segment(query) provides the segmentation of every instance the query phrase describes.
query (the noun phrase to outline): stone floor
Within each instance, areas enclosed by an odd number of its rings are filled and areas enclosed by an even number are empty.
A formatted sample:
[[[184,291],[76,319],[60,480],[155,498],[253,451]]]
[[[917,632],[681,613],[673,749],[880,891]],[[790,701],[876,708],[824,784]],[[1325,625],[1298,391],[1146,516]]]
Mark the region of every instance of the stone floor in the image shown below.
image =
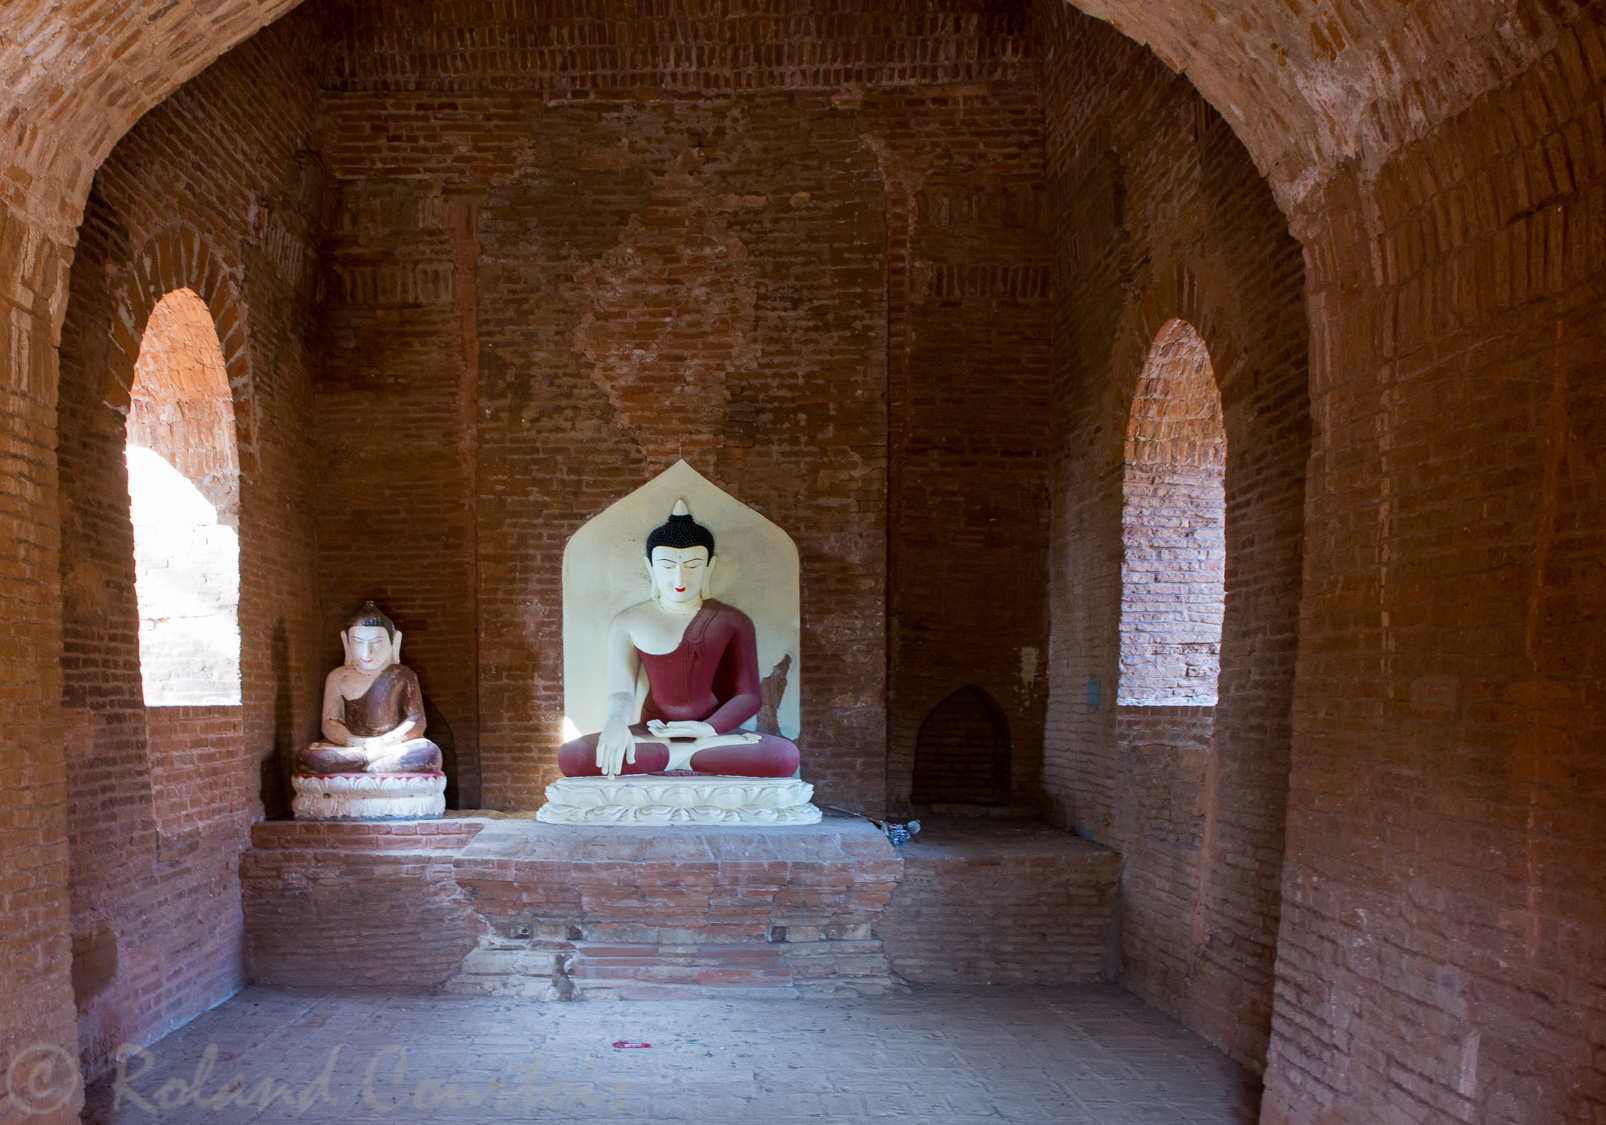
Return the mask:
[[[254,1121],[559,1121],[816,1123],[879,1120],[928,1123],[995,1122],[1116,1125],[1253,1122],[1259,1080],[1178,1025],[1115,986],[957,988],[924,986],[899,999],[768,1002],[708,1000],[557,1004],[460,997],[403,997],[248,990],[126,1062],[121,1085],[111,1076],[90,1087],[84,1120],[92,1123]],[[616,1040],[651,1043],[647,1048],[615,1048]]]

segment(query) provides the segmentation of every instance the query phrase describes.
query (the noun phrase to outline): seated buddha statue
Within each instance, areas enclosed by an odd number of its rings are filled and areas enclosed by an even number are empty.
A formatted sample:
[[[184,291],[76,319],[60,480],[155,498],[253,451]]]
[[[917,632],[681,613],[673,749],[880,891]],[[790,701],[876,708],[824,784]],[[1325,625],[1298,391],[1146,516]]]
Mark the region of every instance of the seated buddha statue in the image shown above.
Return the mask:
[[[441,771],[442,755],[437,745],[424,736],[426,724],[422,693],[415,672],[398,662],[402,636],[388,617],[369,600],[350,620],[340,634],[346,661],[326,677],[321,726],[324,739],[311,744],[297,755],[296,772],[306,774],[380,773],[425,773]]]
[[[715,560],[713,534],[694,520],[683,501],[677,502],[668,520],[648,535],[646,562],[654,596],[620,612],[611,623],[606,648],[608,705],[603,730],[566,742],[559,751],[559,768],[566,777],[634,775],[689,770],[707,774],[771,778],[792,778],[800,764],[798,746],[782,736],[739,729],[763,706],[754,624],[744,612],[706,597]],[[638,679],[644,667],[649,688],[638,723],[631,725]]]

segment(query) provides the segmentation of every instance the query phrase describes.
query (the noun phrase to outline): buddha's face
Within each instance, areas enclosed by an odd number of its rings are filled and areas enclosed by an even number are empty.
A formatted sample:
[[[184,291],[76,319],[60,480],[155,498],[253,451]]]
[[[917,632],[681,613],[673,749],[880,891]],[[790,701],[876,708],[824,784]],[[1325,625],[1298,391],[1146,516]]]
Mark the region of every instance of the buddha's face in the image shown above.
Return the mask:
[[[392,662],[395,646],[391,637],[382,626],[355,625],[342,635],[348,663],[363,672],[377,672]]]
[[[656,595],[662,604],[669,607],[684,607],[699,603],[705,595],[707,580],[713,564],[705,547],[675,548],[660,546],[653,549],[648,567]]]

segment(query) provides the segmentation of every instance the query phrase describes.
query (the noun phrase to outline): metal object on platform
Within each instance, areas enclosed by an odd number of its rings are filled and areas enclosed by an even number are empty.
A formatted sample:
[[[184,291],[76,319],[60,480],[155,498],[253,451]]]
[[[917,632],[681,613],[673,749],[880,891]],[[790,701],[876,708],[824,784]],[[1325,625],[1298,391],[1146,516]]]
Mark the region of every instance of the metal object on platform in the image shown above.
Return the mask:
[[[893,846],[902,846],[908,843],[911,838],[920,831],[921,827],[919,820],[912,820],[906,823],[898,823],[880,820],[836,806],[825,806],[829,809],[867,821],[883,832]]]

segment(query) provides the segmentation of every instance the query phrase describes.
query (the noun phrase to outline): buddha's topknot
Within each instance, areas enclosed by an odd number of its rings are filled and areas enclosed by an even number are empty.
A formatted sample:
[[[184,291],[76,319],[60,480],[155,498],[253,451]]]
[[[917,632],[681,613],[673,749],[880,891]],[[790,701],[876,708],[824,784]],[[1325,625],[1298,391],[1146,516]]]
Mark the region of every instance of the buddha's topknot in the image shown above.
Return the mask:
[[[714,555],[715,543],[712,532],[696,522],[689,512],[684,511],[685,506],[682,502],[676,504],[677,512],[671,515],[666,522],[653,530],[647,538],[646,551],[649,558],[655,548],[660,546],[679,549],[701,546],[707,549],[710,559]]]

